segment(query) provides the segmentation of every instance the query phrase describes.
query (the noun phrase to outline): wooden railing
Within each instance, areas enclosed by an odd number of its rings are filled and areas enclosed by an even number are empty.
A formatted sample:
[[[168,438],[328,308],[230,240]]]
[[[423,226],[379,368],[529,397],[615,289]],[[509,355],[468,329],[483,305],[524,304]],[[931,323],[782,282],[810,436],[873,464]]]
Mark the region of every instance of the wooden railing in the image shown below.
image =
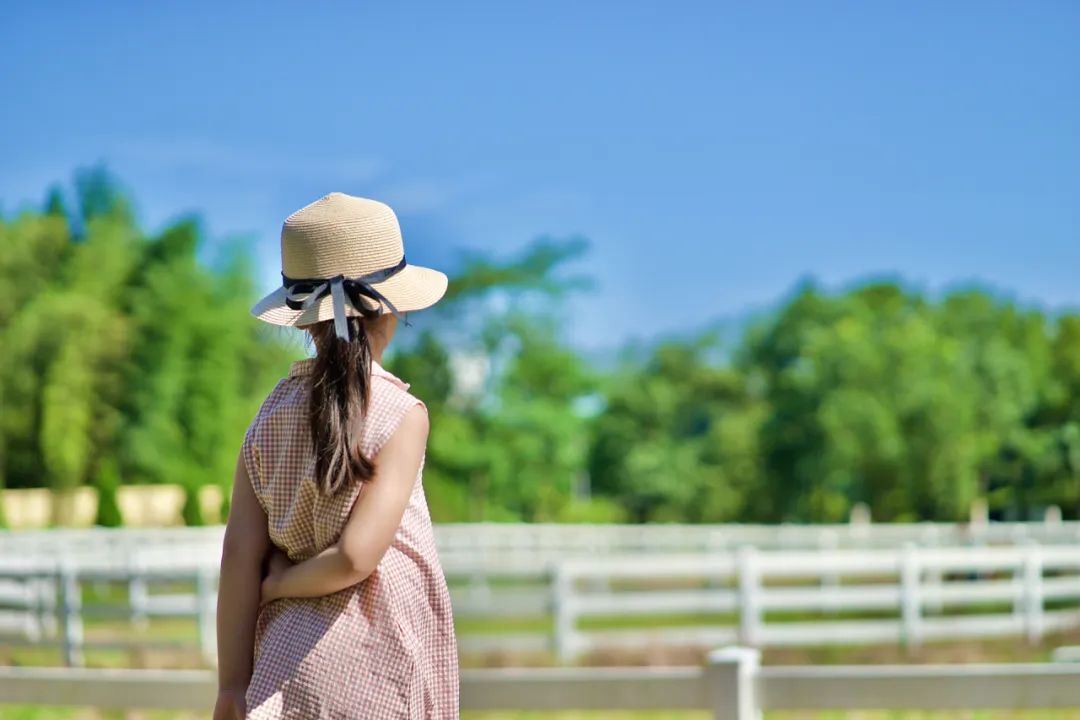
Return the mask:
[[[763,551],[748,546],[736,552],[602,555],[590,558],[572,557],[539,568],[525,561],[445,562],[455,618],[548,618],[552,629],[510,633],[459,633],[461,652],[494,650],[551,652],[564,662],[600,649],[640,649],[655,645],[707,647],[731,643],[757,647],[900,643],[913,647],[930,640],[1013,636],[1035,642],[1048,633],[1080,626],[1080,550],[1075,546],[1044,546],[1029,542],[1016,547],[924,548],[912,545],[890,550]],[[120,617],[139,625],[154,617],[184,617],[197,619],[199,648],[209,663],[215,659],[216,552],[197,557],[173,552],[126,566],[94,565],[12,558],[0,560],[0,627],[8,632],[2,641],[59,645],[68,664],[79,666],[87,646],[110,644],[87,641],[84,626],[86,619]],[[126,598],[119,604],[83,604],[84,586],[104,583],[126,585]],[[619,618],[665,616],[667,625],[617,627]],[[599,620],[615,629],[585,629]],[[681,626],[670,621],[672,616],[684,616]],[[188,589],[177,593],[177,582]],[[135,643],[149,642],[140,634]]]
[[[710,652],[705,667],[562,668],[462,670],[459,701],[462,710],[708,710],[719,720],[757,720],[763,710],[914,710],[1080,708],[1080,664],[1004,665],[761,667],[756,650],[730,646]],[[207,671],[105,670],[49,668],[0,668],[0,702],[36,705],[92,706],[97,708],[210,710],[216,693],[214,674]]]
[[[897,548],[909,542],[926,547],[1013,545],[1031,540],[1044,545],[1080,543],[1080,522],[1060,520],[1060,513],[1049,512],[1043,522],[994,523],[977,517],[968,523],[905,523],[873,524],[854,517],[850,523],[823,525],[672,524],[440,523],[433,526],[440,555],[450,561],[475,559],[492,560],[529,558],[532,563],[558,560],[569,555],[590,556],[624,552],[670,554],[734,550],[747,545],[762,549],[811,550]],[[125,562],[135,552],[166,548],[174,552],[194,551],[201,554],[221,550],[223,526],[186,528],[104,528],[0,531],[0,558],[27,554],[102,562]]]

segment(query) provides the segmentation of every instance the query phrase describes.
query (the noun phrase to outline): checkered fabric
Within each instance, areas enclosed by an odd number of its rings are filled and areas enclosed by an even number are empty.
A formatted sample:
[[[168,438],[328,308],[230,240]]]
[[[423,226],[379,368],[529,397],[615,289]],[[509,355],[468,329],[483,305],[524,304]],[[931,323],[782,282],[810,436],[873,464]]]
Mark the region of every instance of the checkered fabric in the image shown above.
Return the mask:
[[[248,719],[293,718],[300,719],[439,720],[459,718],[459,669],[450,597],[437,552],[431,520],[422,484],[423,462],[400,527],[377,569],[363,582],[323,598],[285,598],[263,607],[257,619],[254,668],[247,694]],[[314,359],[297,361],[266,399],[243,439],[242,455],[259,501],[267,515],[271,540],[297,562],[315,555],[336,541],[364,484],[328,499],[319,495],[314,480],[314,457],[307,423],[308,381]],[[423,402],[408,392],[408,385],[373,361],[370,401],[360,444],[368,457],[375,457],[411,408]]]

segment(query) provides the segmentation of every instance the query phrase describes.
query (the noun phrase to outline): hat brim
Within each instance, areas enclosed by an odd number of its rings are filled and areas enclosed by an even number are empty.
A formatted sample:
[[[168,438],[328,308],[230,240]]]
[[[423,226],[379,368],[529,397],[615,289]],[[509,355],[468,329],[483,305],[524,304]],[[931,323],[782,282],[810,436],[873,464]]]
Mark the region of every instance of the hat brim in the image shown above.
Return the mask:
[[[422,310],[435,304],[445,294],[448,284],[448,277],[440,271],[416,265],[406,265],[403,269],[384,281],[371,285],[390,300],[399,312]],[[328,294],[306,310],[294,310],[288,307],[284,287],[279,287],[261,299],[251,310],[252,315],[267,323],[284,326],[304,326],[333,318],[332,296]],[[346,301],[346,315],[357,316],[362,314]],[[376,306],[376,301],[364,298],[373,310]]]

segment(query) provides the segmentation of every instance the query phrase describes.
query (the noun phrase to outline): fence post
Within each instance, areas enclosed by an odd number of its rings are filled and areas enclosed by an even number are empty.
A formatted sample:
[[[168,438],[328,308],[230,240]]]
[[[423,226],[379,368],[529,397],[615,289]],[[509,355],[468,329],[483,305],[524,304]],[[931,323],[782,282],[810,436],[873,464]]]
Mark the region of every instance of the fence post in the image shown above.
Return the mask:
[[[214,590],[214,570],[209,566],[204,564],[199,566],[196,578],[196,599],[200,649],[205,660],[211,664],[216,664],[216,594]]]
[[[1027,544],[1023,565],[1023,572],[1024,624],[1026,637],[1030,643],[1035,644],[1041,640],[1044,631],[1043,604],[1043,562],[1041,546],[1036,541],[1032,541]]]
[[[872,518],[871,511],[869,505],[863,502],[857,502],[851,507],[849,515],[849,533],[852,538],[863,540],[868,538],[871,532]]]
[[[745,645],[755,647],[759,644],[759,636],[762,623],[762,614],[759,600],[761,589],[761,576],[756,547],[744,545],[739,548],[736,556],[739,588],[739,594],[740,642]]]
[[[971,503],[970,512],[969,528],[971,535],[971,539],[977,544],[987,539],[989,524],[989,513],[988,504],[985,498],[977,498]]]
[[[710,651],[704,675],[706,686],[705,691],[715,720],[757,720],[762,716],[758,704],[756,681],[760,660],[760,654],[756,649],[741,647],[725,647]]]
[[[24,635],[33,642],[39,642],[45,637],[44,624],[44,595],[40,578],[36,575],[26,576],[22,583],[23,599],[22,607],[26,610],[23,614],[23,623]]]
[[[63,652],[65,664],[70,667],[80,667],[84,665],[83,644],[83,626],[81,614],[81,590],[74,566],[68,562],[64,562],[61,566],[59,575],[61,595],[60,607],[62,615],[60,622],[63,629]]]
[[[553,574],[552,581],[554,614],[555,618],[554,627],[554,640],[556,655],[560,663],[565,663],[572,659],[576,649],[575,636],[575,629],[576,621],[573,603],[574,581],[568,565],[564,560],[553,563]]]
[[[1063,520],[1061,507],[1057,505],[1050,505],[1044,510],[1041,537],[1041,541],[1045,544],[1054,544],[1063,542],[1067,542],[1063,532]]]
[[[939,613],[944,609],[943,593],[944,573],[939,569],[926,569],[921,579],[920,586],[923,590],[921,600],[923,609],[933,613]],[[918,547],[935,549],[951,543],[947,535],[943,542],[941,526],[929,521],[922,521],[917,543]]]
[[[39,621],[44,637],[55,638],[59,631],[59,625],[57,617],[57,596],[58,590],[55,573],[47,573],[36,579],[39,602],[38,605]]]
[[[148,626],[148,616],[149,596],[147,582],[144,571],[145,565],[142,561],[142,556],[133,550],[128,550],[128,564],[130,575],[128,587],[128,600],[131,611],[130,620],[135,627],[144,631]]]
[[[840,545],[839,538],[836,532],[830,529],[823,529],[818,536],[818,549],[824,557],[831,551],[835,551]],[[824,572],[820,577],[820,584],[823,597],[829,595],[839,587],[840,583],[839,575],[833,572]],[[836,610],[831,601],[824,609],[824,615],[836,615]]]
[[[918,647],[921,642],[920,624],[921,608],[921,595],[920,590],[921,570],[917,546],[910,542],[904,544],[901,554],[900,581],[901,589],[901,634],[904,645],[910,650]]]

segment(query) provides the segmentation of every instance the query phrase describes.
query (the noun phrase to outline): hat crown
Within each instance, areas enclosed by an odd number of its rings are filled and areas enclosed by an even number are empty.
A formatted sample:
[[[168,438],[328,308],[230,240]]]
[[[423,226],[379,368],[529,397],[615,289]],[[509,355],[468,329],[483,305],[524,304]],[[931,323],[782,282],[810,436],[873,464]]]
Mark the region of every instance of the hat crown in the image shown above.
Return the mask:
[[[401,261],[404,251],[398,219],[392,209],[382,202],[338,192],[332,192],[293,213],[284,222],[281,233],[281,250],[282,272],[289,278],[328,278],[341,274],[350,278],[394,266]]]

